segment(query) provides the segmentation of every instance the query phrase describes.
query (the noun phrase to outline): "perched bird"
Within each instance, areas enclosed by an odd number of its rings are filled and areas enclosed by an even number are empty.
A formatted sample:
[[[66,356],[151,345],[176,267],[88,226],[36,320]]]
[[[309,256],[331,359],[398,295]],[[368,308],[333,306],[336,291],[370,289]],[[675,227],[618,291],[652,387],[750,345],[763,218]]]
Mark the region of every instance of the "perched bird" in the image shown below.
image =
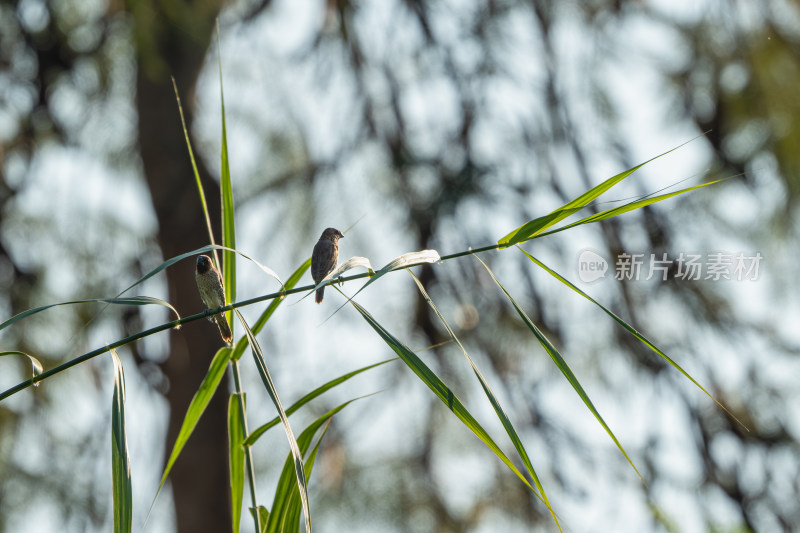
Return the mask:
[[[222,279],[220,273],[213,265],[210,258],[205,255],[200,255],[197,259],[195,277],[198,289],[202,300],[208,309],[214,310],[225,305],[225,296]],[[214,320],[218,325],[222,338],[226,342],[232,341],[232,333],[224,315],[221,313],[208,318]]]
[[[311,266],[311,272],[313,280],[317,284],[336,268],[338,257],[338,240],[344,236],[338,229],[332,228],[327,228],[323,232],[319,240],[314,247],[312,255]],[[318,304],[322,302],[324,293],[324,286],[316,290],[315,300]]]

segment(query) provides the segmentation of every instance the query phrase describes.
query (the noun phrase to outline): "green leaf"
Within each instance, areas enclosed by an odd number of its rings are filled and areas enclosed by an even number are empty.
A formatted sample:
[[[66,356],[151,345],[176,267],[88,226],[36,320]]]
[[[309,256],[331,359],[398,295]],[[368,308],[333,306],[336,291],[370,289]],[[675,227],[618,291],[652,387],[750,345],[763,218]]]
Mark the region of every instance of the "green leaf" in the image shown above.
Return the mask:
[[[290,495],[287,507],[287,511],[284,517],[281,530],[284,533],[294,533],[298,531],[299,525],[301,506],[297,491],[293,490],[289,492]],[[306,479],[310,478],[318,451],[329,426],[330,418],[326,422],[323,431],[305,462],[305,469]]]
[[[537,265],[571,289],[599,307],[607,314],[635,337],[675,368],[708,396],[723,410],[746,429],[748,428],[740,421],[720,402],[712,395],[679,365],[631,325],[594,299],[562,276],[545,265],[522,248],[518,246],[522,253]]]
[[[245,415],[241,408],[244,403],[244,393],[230,394],[228,409],[229,468],[231,493],[232,523],[233,533],[239,533],[244,485],[245,463],[245,451],[241,444],[245,437],[244,428],[242,422]]]
[[[627,204],[600,212],[560,228],[540,234],[539,237],[556,233],[577,226],[596,222],[614,217],[682,194],[701,188],[719,183],[731,178],[724,178],[722,179],[709,182],[670,193],[646,198],[634,201]]]
[[[273,299],[265,310],[254,324],[251,329],[254,334],[258,334],[278,307],[284,301],[284,297]],[[310,257],[296,269],[283,286],[284,290],[288,290],[294,287],[309,268],[311,261]],[[233,360],[239,360],[248,344],[246,337],[242,337],[235,345],[232,357]]]
[[[200,175],[197,167],[184,117],[184,115],[178,90],[174,77],[172,77],[172,81],[178,107],[183,131],[190,159],[192,166],[199,197],[204,215],[206,226],[209,236],[209,242],[215,245],[215,241],[206,199]]]
[[[553,361],[593,415],[598,421],[627,460],[639,477],[642,483],[646,485],[644,479],[616,437],[597,410],[565,360],[554,346],[532,321],[499,281],[488,266],[476,255],[475,257],[485,268],[489,274],[511,303],[523,321],[533,333],[548,353]]]
[[[208,371],[202,383],[193,397],[185,416],[166,466],[156,495],[154,499],[153,505],[164,485],[174,463],[180,454],[221,382],[231,355],[231,349],[227,346],[218,350],[211,363]]]
[[[235,302],[236,294],[236,257],[233,251],[236,247],[234,214],[235,214],[228,153],[222,70],[221,51],[218,57],[220,92],[221,116],[221,176],[220,183],[221,201],[222,233],[223,245],[227,248],[223,253],[223,276],[227,302]],[[234,324],[232,311],[228,311],[226,317],[232,328]],[[219,25],[217,20],[217,37],[221,47],[219,35]]]
[[[300,509],[296,481],[296,477],[293,473],[294,463],[293,455],[289,454],[286,459],[278,482],[267,529],[269,533],[289,531],[296,532],[299,526]],[[351,403],[365,397],[360,397],[343,403],[319,417],[306,427],[297,440],[299,448],[304,457],[317,431],[335,415]],[[315,453],[313,453],[305,463],[304,470],[308,479],[312,471]],[[316,446],[318,447],[321,441],[321,437]]]
[[[584,208],[601,195],[643,166],[687,144],[684,143],[678,146],[614,176],[608,179],[567,203],[549,214],[530,221],[516,229],[497,241],[499,245],[506,247],[532,239],[548,228]]]
[[[353,377],[363,372],[396,360],[397,358],[390,359],[366,366],[329,381],[308,393],[291,405],[286,411],[287,416],[291,416],[295,412],[308,403],[325,392],[343,383]],[[244,442],[244,446],[251,446],[268,430],[280,423],[279,417],[275,417],[270,421],[251,432]]]
[[[224,246],[211,244],[199,248],[176,256],[165,261],[160,265],[149,272],[121,292],[117,297],[118,298],[124,293],[159,273],[165,269],[186,258],[195,256],[202,253],[214,250],[220,250],[229,251],[237,254],[252,262],[264,272],[275,279],[283,285],[283,283],[278,275],[272,270],[246,254],[240,251],[230,248]]]
[[[12,350],[10,351],[4,351],[0,352],[0,356],[11,355],[19,355],[27,357],[30,360],[32,368],[32,378],[35,378],[43,372],[43,366],[41,362],[36,358],[26,353],[19,351]],[[40,382],[36,382],[33,386],[38,386]]]
[[[173,306],[167,302],[160,299],[146,296],[134,296],[130,297],[104,298],[77,300],[46,305],[21,312],[0,324],[0,331],[16,322],[25,318],[56,306],[70,305],[90,303],[101,303],[121,305],[160,305],[168,308],[174,312],[180,320],[180,316]]]
[[[418,278],[409,270],[409,273],[416,284],[423,297],[436,314],[451,338],[457,345],[467,360],[480,383],[484,391],[519,455],[528,473],[541,494],[546,505],[550,508],[549,501],[520,438],[513,425],[491,389],[488,383],[471,358],[468,353],[432,300]]]
[[[264,358],[263,353],[253,333],[240,312],[236,309],[235,311],[246,333],[259,374],[270,397],[279,413],[294,459],[296,475],[305,517],[305,528],[307,533],[311,533],[310,510],[308,499],[307,487],[301,453],[285,412],[282,406]]]
[[[112,476],[114,519],[114,533],[130,533],[132,529],[132,493],[130,464],[127,445],[124,407],[125,401],[125,387],[123,366],[115,350],[110,349],[115,369],[114,389],[112,403]]]
[[[386,343],[452,412],[471,431],[525,484],[538,499],[547,506],[560,530],[557,518],[552,508],[538,491],[531,484],[504,453],[451,390],[417,355],[380,325],[367,311],[352,299],[350,302],[368,323]]]

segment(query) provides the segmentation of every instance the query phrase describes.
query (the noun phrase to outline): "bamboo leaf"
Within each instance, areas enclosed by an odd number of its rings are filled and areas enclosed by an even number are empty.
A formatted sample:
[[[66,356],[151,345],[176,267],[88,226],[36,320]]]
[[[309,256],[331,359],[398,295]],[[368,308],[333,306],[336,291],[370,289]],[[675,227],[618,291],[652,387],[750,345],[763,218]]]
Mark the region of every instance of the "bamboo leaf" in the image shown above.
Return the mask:
[[[244,393],[230,394],[228,408],[228,429],[230,485],[231,491],[232,525],[233,533],[239,533],[245,476],[245,451],[241,444],[245,436],[242,421],[245,415],[241,406],[244,402]]]
[[[111,349],[111,354],[115,369],[114,389],[112,403],[112,451],[112,476],[114,519],[114,533],[130,533],[132,529],[132,497],[131,472],[127,444],[124,406],[125,402],[125,387],[123,366],[115,350]]]
[[[246,333],[259,374],[270,397],[279,413],[294,459],[296,476],[305,516],[305,528],[307,533],[311,533],[310,510],[302,458],[297,441],[294,435],[285,412],[282,406],[264,358],[263,353],[254,335],[240,312],[235,310]]]
[[[556,365],[593,415],[605,430],[642,481],[646,485],[644,479],[621,444],[600,414],[565,360],[554,346],[532,321],[499,281],[488,266],[478,256],[474,256],[483,266],[514,307],[518,314],[540,342]]]
[[[530,483],[498,446],[491,437],[466,408],[451,389],[413,352],[384,328],[362,307],[352,299],[350,302],[367,322],[386,343],[407,365],[420,379],[451,411],[474,434],[525,484],[538,499],[547,506],[560,530],[560,526],[556,515],[552,508],[543,497]]]
[[[661,350],[631,325],[577,287],[562,276],[545,265],[522,248],[518,247],[530,260],[571,289],[599,307],[607,314],[635,337],[681,373],[710,398],[724,411],[733,419],[749,431],[749,429],[738,419],[720,402],[676,362]]]

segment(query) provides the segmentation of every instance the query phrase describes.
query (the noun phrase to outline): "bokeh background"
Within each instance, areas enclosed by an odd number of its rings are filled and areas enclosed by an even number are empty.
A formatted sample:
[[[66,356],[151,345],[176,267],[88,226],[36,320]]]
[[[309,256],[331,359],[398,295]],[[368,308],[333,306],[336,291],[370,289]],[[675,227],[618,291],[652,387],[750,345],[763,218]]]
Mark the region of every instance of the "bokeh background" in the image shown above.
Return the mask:
[[[509,411],[566,531],[800,531],[800,454],[797,197],[800,185],[800,3],[795,0],[569,0],[307,1],[1,0],[0,22],[0,306],[6,318],[35,305],[114,295],[164,260],[208,243],[170,78],[176,80],[214,219],[218,221],[221,113],[218,59],[222,64],[239,248],[286,277],[306,258],[323,227],[352,228],[341,242],[342,257],[367,256],[376,267],[405,252],[434,247],[443,255],[492,243],[516,226],[550,211],[602,180],[689,140],[687,145],[642,169],[609,196],[618,200],[714,178],[733,177],[724,183],[609,221],[527,243],[526,248],[576,283],[579,252],[590,248],[611,262],[621,253],[738,253],[763,255],[757,281],[612,280],[580,286],[654,341],[725,404],[750,430],[736,424],[696,387],[587,302],[536,268],[515,249],[483,254],[502,282],[558,346],[648,482],[644,486],[477,262],[468,257],[418,269],[418,274]],[[362,375],[293,418],[296,427],[342,401],[381,390],[338,414],[326,436],[310,487],[313,520],[318,531],[554,531],[545,507],[399,363],[393,363]],[[102,356],[0,403],[0,531],[108,531],[112,525],[109,440],[112,364]],[[132,459],[136,531],[191,532],[230,530],[226,458],[226,391],[221,389],[178,462],[144,527],[167,454],[189,402],[220,342],[216,328],[202,320],[121,349],[128,385],[128,436]],[[287,300],[259,338],[285,405],[328,379],[393,355],[349,307],[330,315],[344,300],[330,288],[323,305]],[[47,368],[169,318],[154,309],[83,306],[51,309],[1,332],[2,349],[19,349],[40,357]],[[385,276],[358,297],[377,319],[415,350],[438,344],[448,338],[406,274]],[[452,386],[506,450],[512,450],[461,353],[449,344],[423,353],[426,361]],[[168,299],[183,315],[201,311],[190,262],[186,260],[144,284],[139,293]],[[260,504],[268,506],[288,444],[278,430],[254,447]],[[251,428],[275,416],[253,366],[244,361]],[[274,291],[276,283],[240,259],[238,299]],[[0,388],[7,389],[26,377],[24,361],[0,358]]]

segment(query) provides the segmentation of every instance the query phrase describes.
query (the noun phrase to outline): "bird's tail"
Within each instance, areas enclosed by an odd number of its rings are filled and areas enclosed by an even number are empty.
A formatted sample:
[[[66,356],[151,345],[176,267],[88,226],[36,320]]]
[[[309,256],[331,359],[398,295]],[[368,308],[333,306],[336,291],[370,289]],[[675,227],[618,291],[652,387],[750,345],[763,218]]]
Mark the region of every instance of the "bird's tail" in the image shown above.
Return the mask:
[[[232,333],[225,317],[223,314],[219,314],[215,316],[215,320],[219,328],[222,338],[226,342],[232,342]]]
[[[322,302],[324,293],[324,286],[316,291],[315,298],[315,302],[318,304]]]

